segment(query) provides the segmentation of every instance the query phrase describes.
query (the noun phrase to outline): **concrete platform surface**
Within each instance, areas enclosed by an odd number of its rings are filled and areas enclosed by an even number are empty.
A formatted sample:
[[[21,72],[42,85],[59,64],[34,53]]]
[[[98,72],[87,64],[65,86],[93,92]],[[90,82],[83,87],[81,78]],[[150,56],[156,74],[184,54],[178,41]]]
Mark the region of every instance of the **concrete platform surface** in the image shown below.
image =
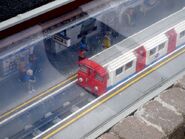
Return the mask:
[[[135,138],[144,139],[149,139],[147,138],[154,139],[185,139],[185,76],[184,76],[173,86],[167,90],[163,92],[158,96],[144,105],[139,109],[131,116],[129,116],[124,119],[111,128],[110,131],[104,134],[97,139],[103,139],[107,136],[107,139],[114,139],[114,137],[122,139],[137,139]]]

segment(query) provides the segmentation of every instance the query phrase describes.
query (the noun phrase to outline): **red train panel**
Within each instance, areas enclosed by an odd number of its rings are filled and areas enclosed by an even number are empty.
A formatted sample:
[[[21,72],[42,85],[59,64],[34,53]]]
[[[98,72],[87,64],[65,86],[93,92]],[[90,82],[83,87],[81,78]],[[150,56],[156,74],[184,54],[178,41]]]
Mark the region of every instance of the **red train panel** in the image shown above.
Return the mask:
[[[168,48],[167,52],[170,53],[176,49],[176,48],[177,34],[175,30],[173,29],[169,30],[167,33],[166,31],[166,36],[167,36],[169,40],[168,43]]]
[[[146,51],[144,47],[142,46],[138,48],[134,51],[137,58],[136,67],[136,72],[138,72],[145,68],[146,62]]]
[[[106,92],[107,85],[108,75],[107,71],[100,65],[95,62],[88,59],[85,59],[79,62],[80,68],[80,70],[78,72],[78,84],[87,90],[96,95],[99,96],[104,93]]]

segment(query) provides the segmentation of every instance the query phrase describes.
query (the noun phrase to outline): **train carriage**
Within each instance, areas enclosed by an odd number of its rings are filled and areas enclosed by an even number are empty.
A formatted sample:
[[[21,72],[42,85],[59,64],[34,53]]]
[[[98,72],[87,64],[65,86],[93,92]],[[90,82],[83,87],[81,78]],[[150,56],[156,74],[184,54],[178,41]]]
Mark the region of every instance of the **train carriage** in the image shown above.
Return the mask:
[[[177,34],[175,30],[174,29],[173,27],[172,29],[168,30],[165,34],[168,38],[168,53],[169,53],[173,52],[176,48],[177,43],[176,45],[177,39]]]
[[[107,73],[106,77],[107,81],[103,80],[104,84],[101,84],[100,88],[104,88],[108,89],[110,87],[114,86],[124,80],[130,77],[134,74],[141,71],[151,64],[154,66],[158,63],[158,60],[167,55],[171,53],[178,47],[182,46],[182,44],[185,44],[185,8],[176,13],[156,23],[145,29],[126,39],[116,44],[112,47],[92,57],[90,60],[102,67]],[[99,96],[107,91],[101,92],[98,87],[94,92],[91,86],[87,82],[86,87],[90,87],[91,93]],[[89,74],[84,74],[84,78],[93,80]],[[83,87],[84,87],[80,80],[81,76],[78,74],[78,83]],[[83,66],[88,66],[87,64],[89,60],[87,59],[83,62]],[[77,72],[84,72],[80,70]],[[95,83],[93,87],[97,85]]]
[[[137,59],[133,52],[128,52],[123,55],[122,55],[109,63],[107,67],[107,72],[108,70],[109,76],[108,85],[106,86],[111,86],[119,82],[130,75],[134,74],[136,70],[136,59]]]
[[[143,43],[143,45],[146,51],[146,63],[144,64],[148,65],[152,63],[163,56],[167,54],[168,46],[168,39],[166,35],[165,34],[162,34],[158,35],[155,37]]]

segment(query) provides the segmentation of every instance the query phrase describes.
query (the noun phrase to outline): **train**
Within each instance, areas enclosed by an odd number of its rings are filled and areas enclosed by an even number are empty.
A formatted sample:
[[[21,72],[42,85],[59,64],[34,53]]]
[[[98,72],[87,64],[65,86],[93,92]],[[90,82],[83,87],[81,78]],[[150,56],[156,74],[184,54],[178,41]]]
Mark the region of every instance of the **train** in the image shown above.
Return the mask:
[[[159,63],[162,58],[167,58],[171,54],[181,47],[185,47],[185,8],[177,12],[148,27],[147,28],[120,42],[98,54],[88,59],[84,59],[79,62],[79,69],[77,73],[77,84],[96,96],[99,96],[105,93],[113,87],[139,73],[140,71],[141,75],[147,67],[151,66],[155,66]]]

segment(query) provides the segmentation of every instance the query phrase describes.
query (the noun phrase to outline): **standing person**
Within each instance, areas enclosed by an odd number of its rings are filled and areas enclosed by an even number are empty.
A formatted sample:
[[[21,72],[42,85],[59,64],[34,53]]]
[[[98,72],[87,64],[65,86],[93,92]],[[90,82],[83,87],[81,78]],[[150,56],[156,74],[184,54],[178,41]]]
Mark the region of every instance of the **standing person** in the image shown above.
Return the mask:
[[[84,36],[80,42],[80,50],[88,51],[87,40],[86,41],[86,36]]]
[[[34,77],[33,70],[32,69],[28,69],[26,72],[26,77],[27,85],[29,93],[31,93],[35,91],[33,88],[33,83],[35,83],[35,78]]]
[[[35,74],[38,67],[37,62],[37,58],[35,54],[31,54],[29,57],[29,61],[30,67],[33,71],[34,75]]]
[[[136,12],[135,14],[134,8],[128,8],[126,12],[127,25],[128,24],[130,26],[134,26],[135,24],[136,16]]]
[[[111,44],[110,32],[106,32],[106,34],[103,39],[103,45],[102,43],[103,47],[104,48],[108,48],[112,45]]]
[[[160,0],[144,0],[143,3],[144,4],[141,4],[140,10],[144,15],[144,17],[147,13],[147,12],[151,10],[155,7],[156,7],[156,4],[157,6],[160,2]]]
[[[80,50],[79,53],[79,61],[80,61],[86,58],[85,54],[85,50]]]
[[[19,77],[20,81],[25,82],[26,70],[26,61],[23,59],[21,59],[18,65],[19,73]]]

